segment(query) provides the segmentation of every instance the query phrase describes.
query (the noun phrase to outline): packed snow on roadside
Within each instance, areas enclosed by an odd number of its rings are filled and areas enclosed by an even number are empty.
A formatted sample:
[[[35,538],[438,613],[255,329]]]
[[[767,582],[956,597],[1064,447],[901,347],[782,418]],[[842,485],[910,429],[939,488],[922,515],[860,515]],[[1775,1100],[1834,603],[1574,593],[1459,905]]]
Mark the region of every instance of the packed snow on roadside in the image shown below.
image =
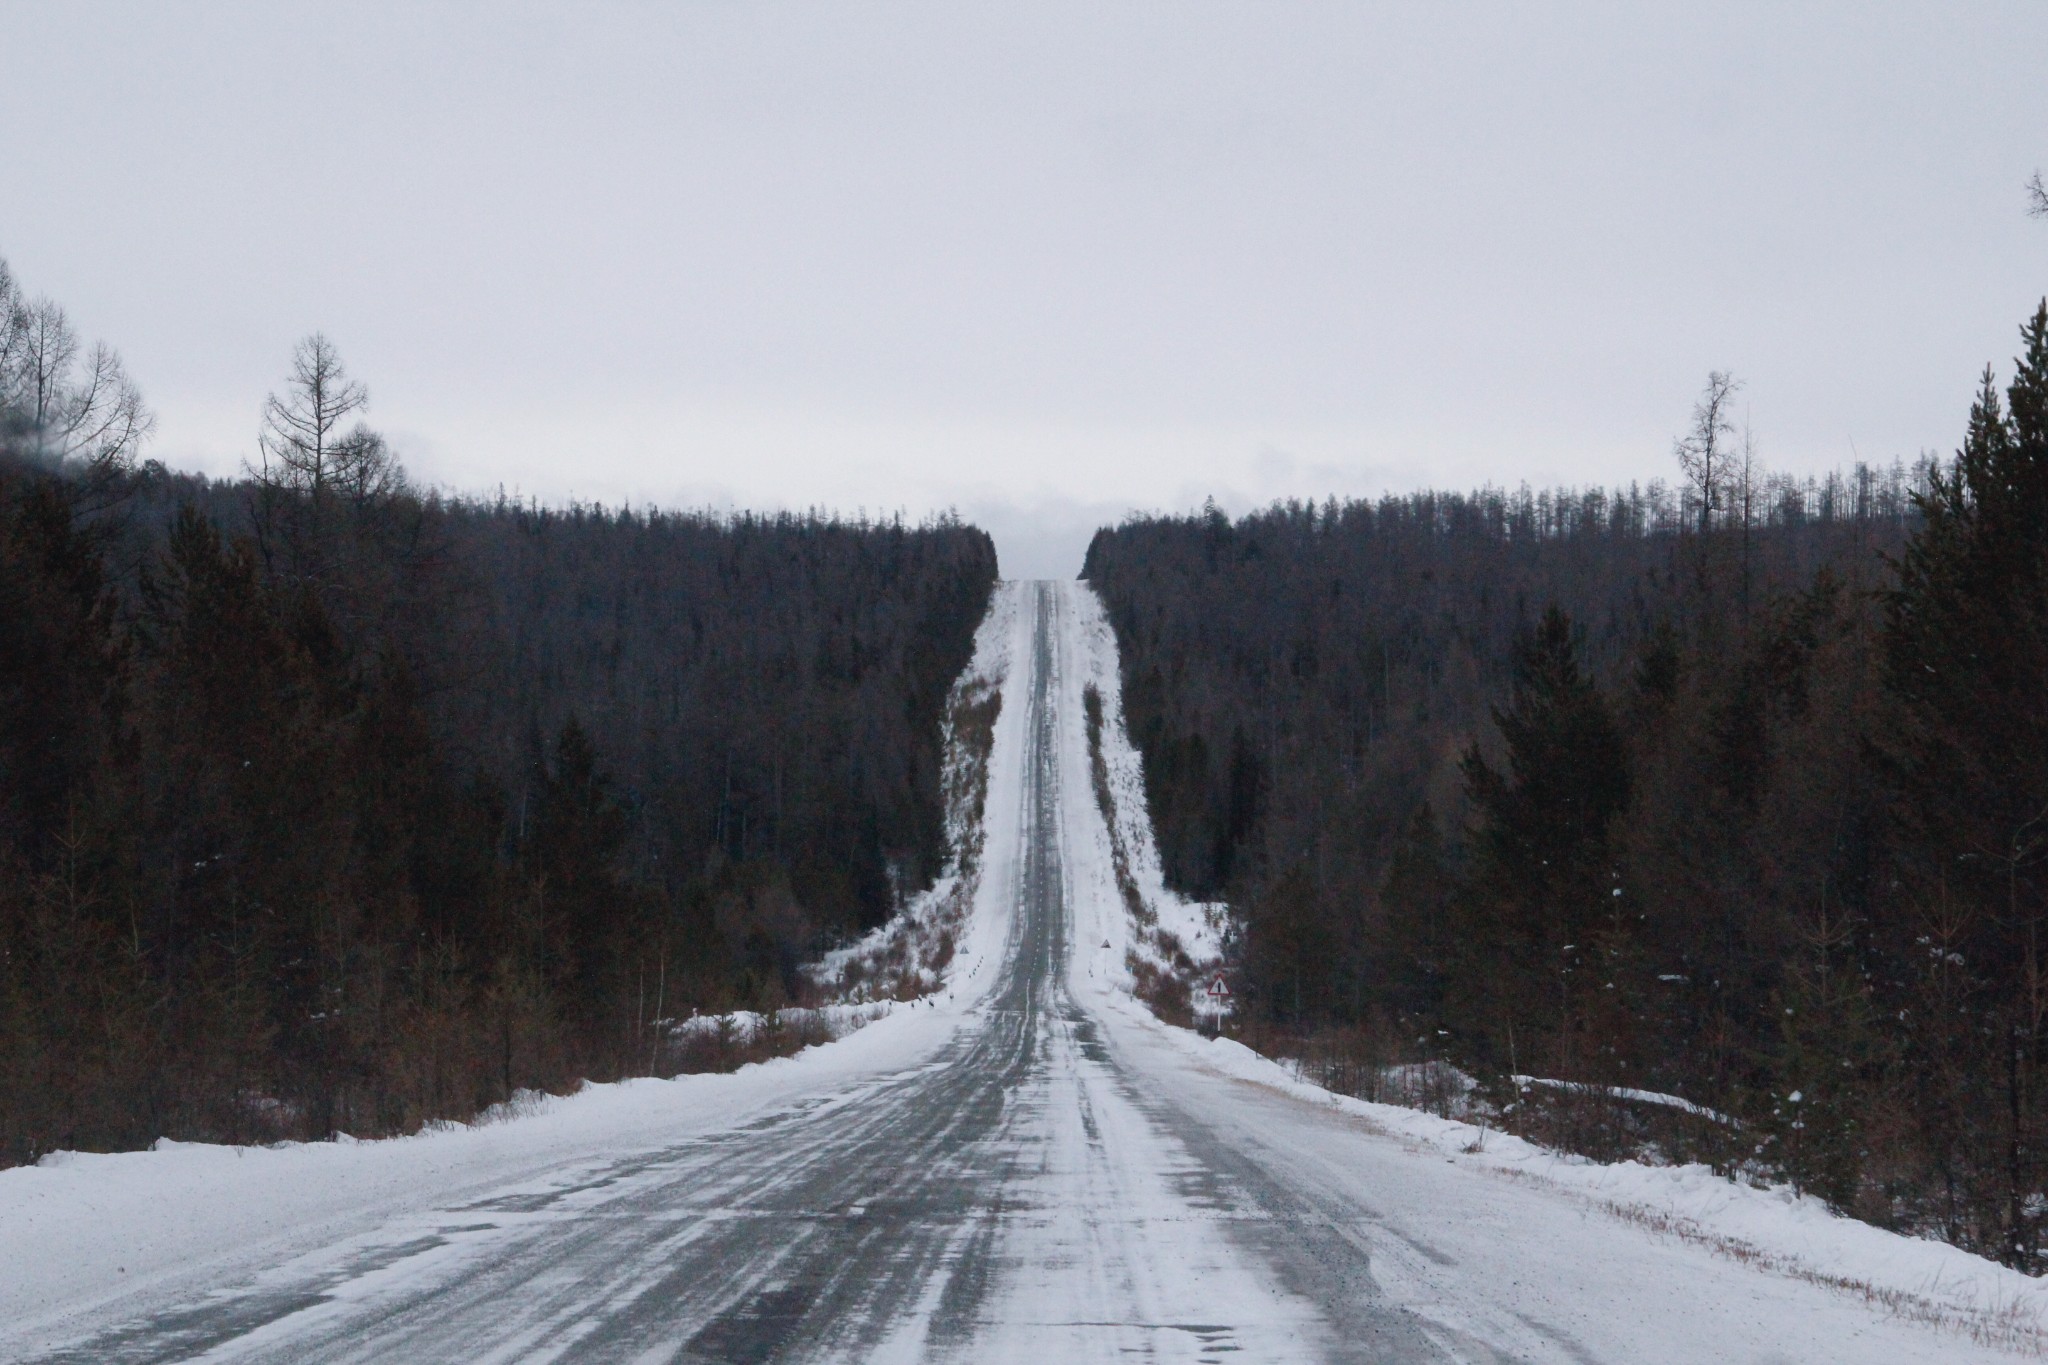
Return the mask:
[[[1298,1078],[1288,1067],[1227,1038],[1207,1039],[1184,1030],[1170,1030],[1177,1048],[1209,1069],[1309,1100],[1366,1121],[1421,1153],[1554,1189],[1601,1213],[1700,1246],[1763,1270],[1818,1284],[1864,1299],[1886,1314],[1955,1330],[1985,1345],[2048,1355],[2048,1283],[1941,1242],[1901,1235],[1830,1211],[1824,1202],[1783,1185],[1761,1188],[1722,1177],[1705,1165],[1650,1166],[1631,1161],[1610,1164],[1552,1151],[1496,1130],[1411,1109],[1337,1095]]]
[[[1063,668],[1074,670],[1074,678],[1061,680],[1066,694],[1078,698],[1091,686],[1101,699],[1100,746],[1115,825],[1102,831],[1106,844],[1099,852],[1112,868],[1120,860],[1151,923],[1132,923],[1124,946],[1137,963],[1159,974],[1179,977],[1192,988],[1212,978],[1221,969],[1229,927],[1227,904],[1190,901],[1167,888],[1146,804],[1141,757],[1129,738],[1122,706],[1118,655],[1113,630],[1093,589],[1082,583],[1062,597],[1073,619],[1065,624]],[[1084,751],[1063,756],[1063,770],[1077,778],[1091,773],[1092,756]],[[1126,984],[1137,985],[1134,973]]]

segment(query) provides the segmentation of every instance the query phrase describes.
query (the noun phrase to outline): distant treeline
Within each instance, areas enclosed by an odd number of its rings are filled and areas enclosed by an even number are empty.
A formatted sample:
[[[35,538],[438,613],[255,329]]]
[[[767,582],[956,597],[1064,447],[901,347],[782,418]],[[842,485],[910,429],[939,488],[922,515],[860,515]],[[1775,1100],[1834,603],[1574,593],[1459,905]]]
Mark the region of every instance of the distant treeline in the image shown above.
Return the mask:
[[[1238,962],[1254,1023],[1303,1039],[1370,1038],[1386,1062],[1445,1057],[1494,1082],[1501,1102],[1533,1101],[1499,1079],[1516,1074],[1678,1094],[1734,1117],[1698,1141],[1720,1163],[1788,1177],[1845,1209],[2040,1269],[2048,1188],[2048,305],[2043,305],[2003,400],[1988,371],[1956,458],[1809,482],[1765,478],[1726,420],[1731,382],[1716,374],[1678,451],[1685,476],[1677,492],[1438,495],[1132,521],[1095,537],[1083,572],[1104,597],[1122,649],[1125,701],[1170,882],[1190,895],[1229,898],[1245,925]]]
[[[796,965],[821,946],[877,923],[943,863],[939,748],[946,691],[967,661],[997,568],[988,536],[948,519],[916,527],[794,516],[728,518],[447,500],[414,490],[376,433],[349,420],[364,398],[322,339],[301,346],[292,380],[264,412],[264,445],[248,479],[215,483],[132,461],[147,419],[111,354],[53,351],[37,338],[69,337],[60,309],[23,299],[0,273],[0,942],[0,1165],[58,1148],[119,1149],[166,1137],[238,1140],[400,1132],[437,1118],[464,1118],[519,1091],[647,1070],[661,1016],[784,1002],[803,987]],[[126,402],[126,426],[104,424],[88,410],[110,393]]]

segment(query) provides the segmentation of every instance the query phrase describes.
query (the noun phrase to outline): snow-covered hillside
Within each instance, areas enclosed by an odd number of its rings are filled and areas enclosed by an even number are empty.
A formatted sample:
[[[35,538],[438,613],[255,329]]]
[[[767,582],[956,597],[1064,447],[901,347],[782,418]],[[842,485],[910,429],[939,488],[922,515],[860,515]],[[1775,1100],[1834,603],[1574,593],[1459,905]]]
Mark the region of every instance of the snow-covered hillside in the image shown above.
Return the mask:
[[[1111,885],[1131,913],[1105,936],[1111,950],[1122,949],[1130,988],[1185,1007],[1187,994],[1214,977],[1222,961],[1229,922],[1226,904],[1192,902],[1167,889],[1146,804],[1141,758],[1130,741],[1125,725],[1116,639],[1096,596],[1083,585],[1069,590],[1064,598],[1060,652],[1062,700],[1082,722],[1083,749],[1062,755],[1062,771],[1071,783],[1085,777],[1103,818],[1082,839],[1074,875],[1110,873]],[[1092,704],[1099,712],[1093,721],[1087,713]]]
[[[949,861],[932,887],[910,898],[899,914],[853,943],[828,953],[809,968],[810,977],[840,1002],[858,1004],[877,999],[909,1001],[941,989],[952,975],[960,938],[982,884],[987,825],[984,817],[996,727],[1001,724],[1004,690],[1019,646],[1021,584],[999,583],[977,634],[972,661],[950,691],[945,729],[942,779]]]

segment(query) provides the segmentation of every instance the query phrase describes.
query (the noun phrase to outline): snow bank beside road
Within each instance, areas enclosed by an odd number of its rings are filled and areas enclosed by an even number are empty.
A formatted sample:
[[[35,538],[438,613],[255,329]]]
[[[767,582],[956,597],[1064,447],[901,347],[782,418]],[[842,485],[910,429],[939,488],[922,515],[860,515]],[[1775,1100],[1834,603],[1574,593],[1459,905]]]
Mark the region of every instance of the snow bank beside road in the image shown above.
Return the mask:
[[[996,586],[988,612],[978,629],[969,665],[950,691],[945,726],[942,782],[949,861],[931,888],[912,898],[899,913],[852,944],[829,952],[805,970],[812,980],[844,1003],[887,998],[908,999],[942,989],[949,982],[978,976],[989,945],[971,946],[967,959],[958,957],[971,913],[980,904],[989,801],[998,798],[996,750],[1006,741],[1017,744],[1022,704],[1010,705],[1007,730],[1002,705],[1014,659],[1028,657],[1030,616],[1019,608],[1027,585],[1004,581]],[[959,724],[985,725],[985,706],[997,706],[995,732],[987,737],[987,753],[980,752],[976,736],[960,734]]]
[[[1361,1119],[1422,1153],[1569,1193],[1602,1212],[1770,1271],[1863,1297],[1889,1314],[1959,1331],[1986,1345],[2048,1355],[2048,1284],[1947,1244],[1897,1234],[1830,1211],[1822,1201],[1782,1186],[1760,1189],[1724,1178],[1705,1166],[1655,1167],[1633,1162],[1605,1164],[1543,1148],[1517,1137],[1413,1110],[1341,1096],[1302,1080],[1286,1067],[1230,1039],[1205,1039],[1184,1030],[1167,1029],[1144,1015],[1145,1022],[1171,1036],[1179,1050],[1206,1069],[1293,1095]]]
[[[1140,901],[1156,922],[1149,925],[1128,924],[1108,937],[1113,947],[1162,973],[1197,978],[1211,974],[1221,962],[1228,923],[1228,905],[1189,901],[1167,888],[1147,807],[1141,757],[1128,737],[1121,699],[1121,681],[1116,641],[1099,599],[1087,584],[1063,585],[1058,601],[1061,631],[1059,667],[1061,704],[1078,709],[1090,688],[1102,699],[1100,745],[1115,829],[1096,823],[1104,842],[1101,848],[1087,850],[1083,865],[1114,870],[1117,849]],[[1091,771],[1091,755],[1084,744],[1062,755],[1062,771],[1078,782]],[[1174,945],[1184,953],[1193,971],[1172,959]],[[1062,729],[1070,740],[1079,728],[1070,724]],[[1127,970],[1126,985],[1137,984]]]
[[[95,1315],[119,1298],[123,1318],[162,1304],[192,1302],[206,1291],[280,1264],[307,1249],[374,1230],[392,1220],[458,1204],[466,1195],[531,1180],[537,1189],[567,1187],[637,1151],[655,1151],[692,1135],[726,1129],[830,1088],[836,1101],[864,1093],[863,1083],[918,1065],[954,1034],[961,1010],[930,1003],[900,1007],[837,1042],[735,1071],[590,1086],[572,1097],[541,1099],[514,1121],[445,1127],[408,1138],[254,1148],[162,1143],[154,1151],[112,1154],[55,1153],[36,1166],[0,1170],[0,1246],[7,1249],[0,1281],[0,1359],[68,1336],[67,1327],[108,1325]]]

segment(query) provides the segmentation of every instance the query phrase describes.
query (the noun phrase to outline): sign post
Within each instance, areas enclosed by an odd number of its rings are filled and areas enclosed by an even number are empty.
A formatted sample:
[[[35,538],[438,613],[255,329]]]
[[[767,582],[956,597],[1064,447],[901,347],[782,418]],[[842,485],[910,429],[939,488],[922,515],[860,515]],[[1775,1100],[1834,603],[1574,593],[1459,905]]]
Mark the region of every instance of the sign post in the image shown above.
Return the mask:
[[[1206,1036],[1214,1037],[1220,1033],[1222,1020],[1232,1012],[1231,991],[1223,971],[1219,969],[1213,973],[1206,986],[1197,992],[1192,1003],[1198,1029]]]

